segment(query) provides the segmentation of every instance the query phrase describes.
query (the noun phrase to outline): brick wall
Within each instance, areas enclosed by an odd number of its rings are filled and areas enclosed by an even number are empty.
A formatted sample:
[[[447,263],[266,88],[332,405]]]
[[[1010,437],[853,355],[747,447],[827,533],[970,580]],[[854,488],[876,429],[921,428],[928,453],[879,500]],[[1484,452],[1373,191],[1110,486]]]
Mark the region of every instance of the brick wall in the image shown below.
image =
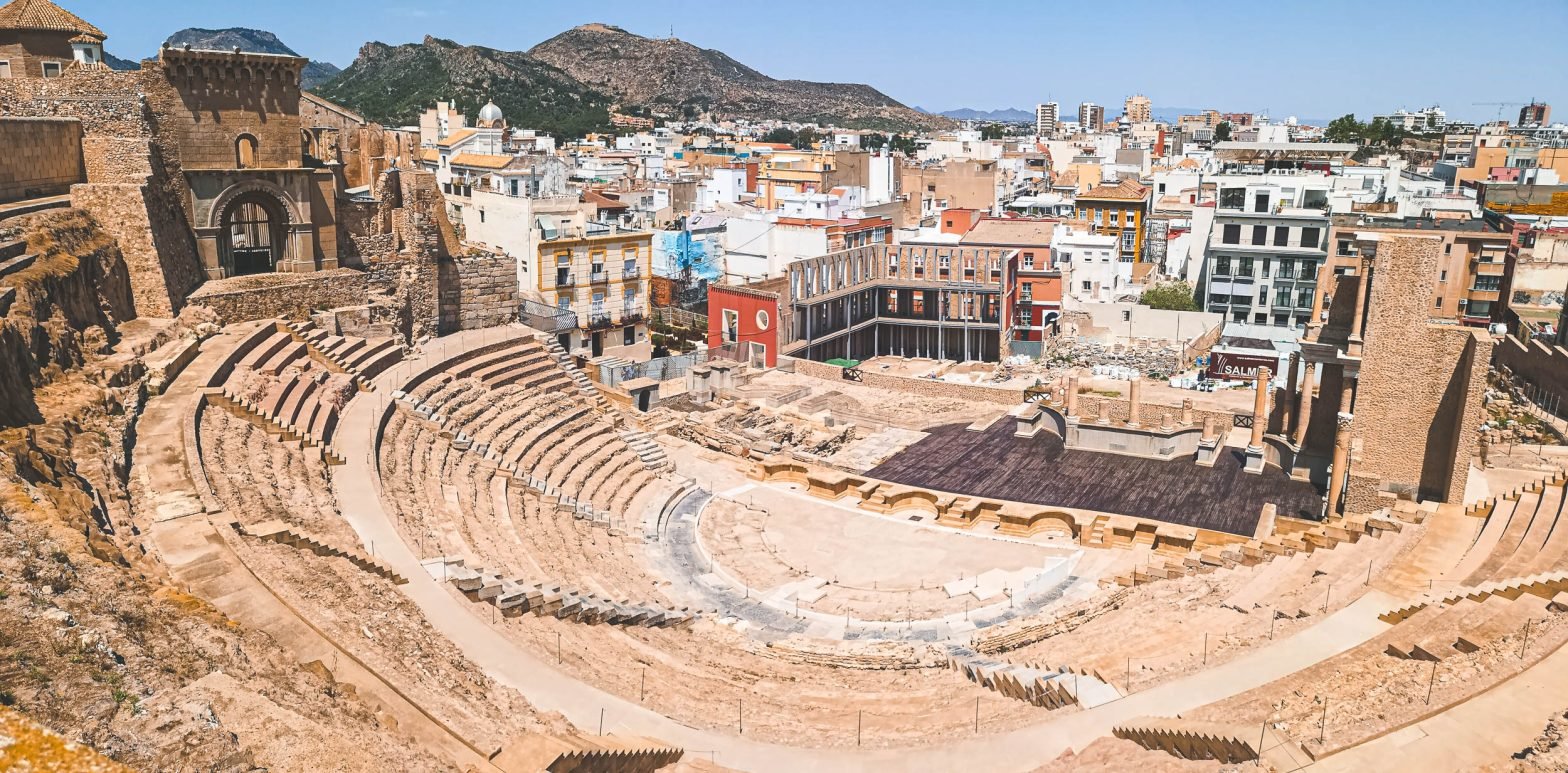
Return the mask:
[[[363,304],[370,291],[370,274],[349,268],[307,273],[280,273],[252,275],[208,282],[189,296],[189,303],[208,307],[218,314],[224,324],[260,319],[279,318],[298,320],[307,319],[313,311]]]
[[[516,319],[518,285],[515,260],[505,255],[486,255],[443,261],[436,266],[439,279],[441,334],[447,334],[456,331],[500,325]]]
[[[1471,456],[1475,453],[1492,343],[1477,330],[1428,323],[1434,289],[1430,279],[1441,256],[1441,240],[1428,237],[1393,237],[1380,243],[1372,274],[1372,293],[1366,306],[1367,331],[1355,402],[1352,436],[1361,448],[1352,472],[1359,476],[1381,480],[1381,490],[1428,500],[1455,502],[1462,500]]]
[[[1508,336],[1493,349],[1494,362],[1498,367],[1505,368],[1537,389],[1542,396],[1542,401],[1550,403],[1554,400],[1558,415],[1568,415],[1568,348],[1561,346],[1551,346],[1541,341],[1523,342],[1512,336]]]
[[[0,44],[0,60],[8,62],[12,79],[41,79],[43,75],[43,62],[55,62],[61,64],[62,70],[74,60],[74,51],[69,41],[73,34],[55,31],[33,30],[7,30],[5,34],[11,42]]]
[[[72,184],[85,181],[84,171],[81,121],[69,118],[0,118],[0,171],[0,202],[66,194]]]

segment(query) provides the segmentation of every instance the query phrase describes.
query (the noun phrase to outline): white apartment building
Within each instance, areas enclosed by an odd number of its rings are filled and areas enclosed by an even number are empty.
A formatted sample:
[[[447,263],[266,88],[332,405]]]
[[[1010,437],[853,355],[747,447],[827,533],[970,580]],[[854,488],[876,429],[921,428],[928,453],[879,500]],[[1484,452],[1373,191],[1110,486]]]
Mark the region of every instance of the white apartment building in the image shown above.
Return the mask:
[[[1054,102],[1038,103],[1035,110],[1036,119],[1036,137],[1049,137],[1054,135],[1058,128],[1060,108],[1058,103]]]
[[[1099,235],[1064,224],[1056,226],[1052,238],[1051,247],[1054,264],[1062,270],[1064,296],[1078,302],[1111,302],[1131,290],[1133,264],[1119,261],[1118,237],[1110,234]]]

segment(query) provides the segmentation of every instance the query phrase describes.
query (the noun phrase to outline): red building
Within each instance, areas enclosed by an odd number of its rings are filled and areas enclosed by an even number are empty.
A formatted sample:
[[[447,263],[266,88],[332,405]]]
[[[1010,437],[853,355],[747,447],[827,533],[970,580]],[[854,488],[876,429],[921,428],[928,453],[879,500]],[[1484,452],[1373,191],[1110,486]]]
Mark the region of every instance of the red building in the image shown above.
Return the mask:
[[[1058,220],[1038,218],[982,218],[959,240],[963,246],[996,247],[1014,251],[1007,268],[1008,285],[1004,293],[1003,319],[1010,323],[1013,332],[1010,341],[1041,341],[1057,332],[1053,321],[1060,315],[1062,298],[1062,276],[1052,257],[1051,239]]]
[[[708,296],[708,344],[711,350],[732,343],[749,342],[763,347],[766,367],[776,367],[781,344],[783,340],[780,297],[780,293],[769,288],[776,287],[781,290],[787,286],[787,280],[781,278],[746,286],[710,285]]]

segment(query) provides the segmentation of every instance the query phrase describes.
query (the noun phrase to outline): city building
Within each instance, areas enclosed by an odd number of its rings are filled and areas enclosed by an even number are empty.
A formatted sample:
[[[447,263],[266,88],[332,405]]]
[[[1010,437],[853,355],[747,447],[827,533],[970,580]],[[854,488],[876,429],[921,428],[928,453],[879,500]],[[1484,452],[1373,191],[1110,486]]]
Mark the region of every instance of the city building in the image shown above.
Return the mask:
[[[1391,113],[1372,116],[1373,121],[1385,121],[1407,131],[1422,133],[1441,131],[1447,124],[1446,112],[1441,107],[1434,105],[1418,111],[1411,112],[1401,108]]]
[[[1036,110],[1036,122],[1035,134],[1039,137],[1049,137],[1054,136],[1058,128],[1060,107],[1056,102],[1037,103]]]
[[[1361,261],[1355,244],[1372,233],[1384,236],[1418,236],[1439,240],[1441,244],[1435,275],[1430,278],[1433,289],[1430,315],[1433,319],[1454,321],[1473,326],[1483,326],[1504,320],[1516,251],[1514,234],[1495,230],[1483,219],[1451,218],[1380,218],[1361,215],[1334,215],[1329,233],[1332,252],[1328,260],[1331,275],[1353,274]]]
[[[1095,132],[1101,130],[1104,124],[1104,107],[1091,102],[1082,102],[1078,109],[1078,122],[1081,132]]]
[[[1550,124],[1551,109],[1549,104],[1538,102],[1532,102],[1521,107],[1517,123],[1520,127],[1531,126],[1546,126]]]
[[[766,367],[776,367],[785,330],[782,315],[781,293],[785,290],[785,280],[781,278],[747,285],[732,285],[712,284],[708,285],[708,347],[714,349],[733,344],[748,344],[762,349],[762,360]]]
[[[1358,149],[1354,144],[1224,142],[1215,145],[1217,174],[1206,174],[1203,182],[1216,184],[1217,200],[1202,205],[1214,207],[1204,249],[1205,260],[1199,271],[1198,300],[1205,311],[1224,314],[1229,321],[1296,328],[1308,323],[1315,301],[1318,275],[1328,258],[1329,197],[1346,159]]]
[[[1126,98],[1124,105],[1124,114],[1130,123],[1142,123],[1152,121],[1152,105],[1149,98],[1141,94],[1137,94]]]
[[[1052,243],[1052,262],[1064,275],[1064,296],[1076,302],[1110,302],[1120,300],[1132,283],[1134,263],[1122,261],[1119,257],[1120,237],[1108,234],[1097,234],[1080,220],[1059,225],[1055,231]]]
[[[525,323],[554,334],[568,352],[584,348],[591,357],[609,355],[635,360],[647,360],[652,351],[647,332],[652,252],[650,231],[629,232],[596,223],[558,225],[539,222],[536,249],[523,266],[523,315]]]
[[[1114,183],[1102,183],[1078,195],[1076,201],[1077,219],[1086,222],[1093,234],[1117,237],[1117,252],[1119,261],[1129,263],[1140,262],[1142,254],[1145,222],[1149,209],[1151,195],[1149,187],[1129,178],[1124,178]]]
[[[1052,247],[1052,236],[1059,222],[1052,219],[1020,218],[982,218],[960,237],[959,244],[968,247],[1000,248],[1009,252],[1006,275],[1009,280],[1004,316],[1011,324],[1013,341],[1041,341],[1057,332],[1062,305],[1063,277],[1055,262]]]
[[[15,0],[0,8],[0,79],[19,78],[48,78],[61,77],[66,69],[74,66],[97,67],[104,61],[103,44],[107,37],[102,30],[47,0]]]

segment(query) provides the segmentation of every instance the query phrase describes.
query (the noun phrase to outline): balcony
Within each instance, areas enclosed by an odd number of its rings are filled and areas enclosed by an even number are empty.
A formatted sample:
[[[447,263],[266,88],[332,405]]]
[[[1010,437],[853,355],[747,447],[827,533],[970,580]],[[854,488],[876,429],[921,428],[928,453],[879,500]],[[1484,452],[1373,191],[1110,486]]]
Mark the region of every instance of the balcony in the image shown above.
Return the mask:
[[[1479,289],[1473,288],[1467,292],[1466,298],[1472,302],[1479,302],[1483,301],[1492,302],[1498,301],[1500,297],[1500,290],[1496,289]]]
[[[622,325],[631,325],[639,323],[646,319],[646,310],[644,305],[640,303],[628,303],[623,306],[622,314],[620,320]]]
[[[572,272],[564,271],[558,271],[556,277],[556,287],[569,287],[576,284],[575,277]]]
[[[572,311],[525,299],[520,302],[519,309],[520,322],[544,333],[557,333],[577,328],[577,317]]]
[[[623,278],[637,278],[641,276],[641,268],[639,264],[634,264],[624,269],[622,274]]]
[[[594,269],[590,274],[590,284],[598,284],[607,283],[609,280],[609,274],[602,266]]]
[[[1476,275],[1491,276],[1501,276],[1505,274],[1506,270],[1506,264],[1502,261],[1475,260],[1474,267]]]
[[[590,308],[585,329],[590,330],[600,330],[613,327],[615,323],[612,317],[602,304],[595,304]]]

